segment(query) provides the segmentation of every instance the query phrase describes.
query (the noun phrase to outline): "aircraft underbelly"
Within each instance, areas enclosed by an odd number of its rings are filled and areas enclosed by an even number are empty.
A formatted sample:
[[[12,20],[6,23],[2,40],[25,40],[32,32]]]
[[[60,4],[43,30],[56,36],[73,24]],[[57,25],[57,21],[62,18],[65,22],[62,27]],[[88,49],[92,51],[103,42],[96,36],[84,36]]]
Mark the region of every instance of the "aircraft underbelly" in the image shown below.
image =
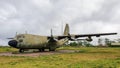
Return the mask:
[[[17,45],[20,47],[18,48],[30,49],[37,49],[41,48],[46,47],[46,43],[42,43],[44,44],[23,44]]]

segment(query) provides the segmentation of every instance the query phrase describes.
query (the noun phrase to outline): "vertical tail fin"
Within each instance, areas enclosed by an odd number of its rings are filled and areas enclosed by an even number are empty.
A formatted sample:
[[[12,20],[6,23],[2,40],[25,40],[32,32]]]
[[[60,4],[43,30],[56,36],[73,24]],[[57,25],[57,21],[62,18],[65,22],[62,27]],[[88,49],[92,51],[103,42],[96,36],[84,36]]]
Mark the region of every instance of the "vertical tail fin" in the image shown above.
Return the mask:
[[[64,35],[69,35],[69,25],[67,23],[64,30]]]

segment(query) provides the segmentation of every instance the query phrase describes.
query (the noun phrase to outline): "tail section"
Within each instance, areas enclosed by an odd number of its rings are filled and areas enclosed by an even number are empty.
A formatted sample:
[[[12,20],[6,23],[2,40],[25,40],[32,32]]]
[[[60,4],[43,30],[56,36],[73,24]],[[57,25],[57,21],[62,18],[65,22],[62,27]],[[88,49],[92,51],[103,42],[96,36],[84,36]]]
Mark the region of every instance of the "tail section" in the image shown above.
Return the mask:
[[[64,30],[64,35],[69,35],[69,25],[67,23]]]

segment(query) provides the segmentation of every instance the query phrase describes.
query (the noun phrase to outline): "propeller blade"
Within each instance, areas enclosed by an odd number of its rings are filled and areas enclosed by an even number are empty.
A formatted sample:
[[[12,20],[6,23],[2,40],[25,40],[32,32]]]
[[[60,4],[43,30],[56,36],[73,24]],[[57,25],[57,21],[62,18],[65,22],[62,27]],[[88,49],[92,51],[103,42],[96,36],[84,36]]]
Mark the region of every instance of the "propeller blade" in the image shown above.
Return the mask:
[[[51,28],[51,37],[53,37],[53,33]]]

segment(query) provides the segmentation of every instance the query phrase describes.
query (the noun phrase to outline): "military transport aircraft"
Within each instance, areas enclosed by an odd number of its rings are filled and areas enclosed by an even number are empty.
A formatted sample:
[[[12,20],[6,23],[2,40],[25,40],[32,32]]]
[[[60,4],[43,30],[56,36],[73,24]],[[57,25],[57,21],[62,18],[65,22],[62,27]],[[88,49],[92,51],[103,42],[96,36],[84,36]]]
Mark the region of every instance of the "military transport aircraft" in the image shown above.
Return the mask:
[[[24,52],[24,50],[29,49],[39,49],[39,51],[44,51],[44,49],[49,49],[49,51],[55,51],[55,49],[61,46],[70,40],[74,41],[75,40],[76,40],[81,37],[87,37],[86,41],[87,40],[88,41],[92,41],[92,38],[90,37],[94,36],[98,37],[106,35],[114,35],[118,33],[103,33],[93,34],[89,34],[75,35],[71,35],[69,32],[69,26],[70,25],[66,24],[64,32],[64,34],[60,36],[53,36],[52,33],[52,29],[51,32],[51,36],[42,36],[38,35],[26,34],[28,33],[24,34],[19,34],[17,35],[13,38],[7,38],[9,39],[13,39],[9,41],[8,44],[9,45],[12,47],[20,49],[19,50],[19,52]]]

